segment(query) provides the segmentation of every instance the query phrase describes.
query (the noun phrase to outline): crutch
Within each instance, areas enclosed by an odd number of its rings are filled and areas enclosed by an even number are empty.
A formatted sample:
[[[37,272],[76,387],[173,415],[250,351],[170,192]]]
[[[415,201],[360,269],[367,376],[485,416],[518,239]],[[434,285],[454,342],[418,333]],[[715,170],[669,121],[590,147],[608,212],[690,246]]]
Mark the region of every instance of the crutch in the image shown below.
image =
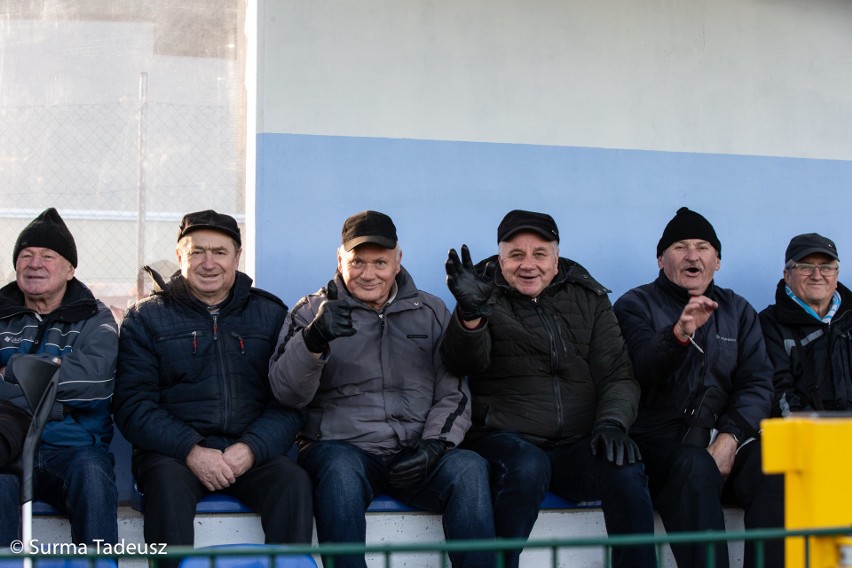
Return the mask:
[[[58,369],[61,361],[58,357],[50,358],[34,355],[24,355],[16,358],[14,368],[16,377],[32,414],[32,420],[24,441],[20,457],[21,478],[20,482],[22,511],[22,539],[24,551],[28,550],[32,537],[32,503],[34,494],[33,477],[35,453],[56,396],[58,377]],[[32,558],[24,557],[24,568],[32,568]]]

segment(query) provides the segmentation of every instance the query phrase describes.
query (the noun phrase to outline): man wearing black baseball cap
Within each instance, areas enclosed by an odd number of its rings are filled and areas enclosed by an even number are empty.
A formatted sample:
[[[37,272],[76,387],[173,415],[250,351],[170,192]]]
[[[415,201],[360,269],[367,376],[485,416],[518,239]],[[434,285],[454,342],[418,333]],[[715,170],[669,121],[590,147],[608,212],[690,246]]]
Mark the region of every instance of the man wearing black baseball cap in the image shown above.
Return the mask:
[[[848,339],[852,326],[852,292],[839,281],[839,254],[833,241],[815,232],[794,236],[786,249],[783,277],[776,287],[775,302],[760,313],[761,324],[769,355],[774,365],[775,402],[773,408],[773,416],[787,416],[790,412],[825,410],[852,411],[852,371],[849,363],[852,359],[852,346]]]
[[[312,476],[318,542],[364,542],[366,537],[365,509],[374,495],[385,493],[420,509],[441,513],[447,540],[494,538],[487,463],[473,452],[457,448],[470,424],[470,394],[465,382],[442,366],[438,350],[451,314],[440,299],[419,290],[401,263],[402,254],[393,220],[384,213],[368,210],[350,216],[343,224],[337,271],[325,287],[299,301],[282,328],[277,351],[270,364],[270,379],[274,394],[282,404],[307,410],[307,420],[300,436],[299,464]],[[453,566],[494,566],[493,552],[449,552]],[[334,557],[335,567],[366,567],[363,554]]]
[[[0,469],[18,457],[31,417],[17,375],[17,363],[23,354],[37,354],[42,357],[61,360],[56,398],[37,451],[34,470],[35,496],[69,515],[73,542],[92,544],[97,540],[108,543],[117,542],[117,496],[112,455],[108,449],[114,430],[110,409],[118,345],[118,328],[110,310],[75,276],[78,258],[75,239],[57,210],[49,207],[27,225],[18,236],[12,253],[17,279],[0,289],[0,330],[4,345],[0,352]],[[17,538],[20,525],[20,495],[18,474],[7,471],[0,474],[0,547],[7,547]]]
[[[772,398],[772,370],[760,331],[757,314],[744,298],[715,284],[714,276],[721,266],[721,242],[709,221],[699,213],[682,206],[666,226],[655,250],[660,273],[655,281],[630,290],[613,304],[642,390],[638,416],[630,432],[642,451],[654,503],[668,532],[712,530],[724,531],[723,498],[745,508],[745,528],[783,527],[783,477],[764,475],[761,468],[760,421],[768,417]],[[706,544],[672,544],[671,548],[679,566],[703,566],[707,553]],[[777,539],[765,542],[765,566],[783,566],[783,543]],[[724,541],[716,546],[716,566],[727,567],[729,555]],[[745,567],[755,566],[754,542],[745,543]]]
[[[506,214],[497,229],[498,254],[473,265],[467,246],[461,246],[461,257],[451,249],[446,265],[448,287],[458,302],[442,348],[443,360],[452,371],[470,378],[474,420],[464,444],[486,458],[491,465],[497,537],[528,538],[547,490],[576,501],[601,500],[609,534],[653,534],[653,511],[639,451],[627,433],[636,415],[640,390],[607,295],[609,291],[576,262],[559,256],[559,230],[549,214],[515,209]],[[613,548],[614,567],[656,567],[655,547],[647,546]],[[517,567],[521,550],[507,552],[506,566]]]
[[[253,287],[251,277],[238,270],[242,241],[239,227],[233,216],[207,210],[186,214],[179,225],[176,250],[180,271],[167,280],[146,266],[158,285],[151,296],[136,303],[127,313],[121,327],[120,350],[114,406],[116,422],[126,438],[134,445],[133,473],[144,498],[145,542],[187,546],[193,545],[196,502],[207,493],[220,491],[236,497],[260,515],[267,544],[305,544],[312,539],[312,515],[309,478],[287,455],[302,424],[300,412],[280,406],[271,395],[266,368],[287,309],[278,297]],[[180,560],[159,560],[175,566]]]

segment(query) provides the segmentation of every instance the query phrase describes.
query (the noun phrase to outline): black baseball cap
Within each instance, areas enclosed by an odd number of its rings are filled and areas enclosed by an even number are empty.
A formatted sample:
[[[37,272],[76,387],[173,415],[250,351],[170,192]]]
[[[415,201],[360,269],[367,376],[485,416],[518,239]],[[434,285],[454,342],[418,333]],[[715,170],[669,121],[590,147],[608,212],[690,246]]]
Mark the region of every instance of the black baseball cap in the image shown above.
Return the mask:
[[[507,240],[520,231],[530,231],[537,234],[546,240],[559,242],[559,234],[557,226],[553,218],[549,215],[542,213],[520,210],[513,210],[506,214],[506,215],[498,226],[497,237],[498,244]]]
[[[236,220],[232,217],[228,215],[219,213],[213,210],[198,211],[200,212],[189,213],[184,216],[179,227],[178,241],[191,232],[198,230],[211,230],[223,233],[234,239],[239,247],[241,247],[241,239],[240,230]]]
[[[808,233],[795,236],[791,240],[785,252],[785,263],[790,261],[797,262],[812,254],[824,254],[836,260],[839,260],[837,249],[833,241],[816,233]]]
[[[342,243],[345,250],[349,251],[362,244],[374,244],[384,248],[391,249],[396,248],[398,240],[395,225],[389,216],[376,211],[367,210],[351,216],[344,221],[342,232]]]

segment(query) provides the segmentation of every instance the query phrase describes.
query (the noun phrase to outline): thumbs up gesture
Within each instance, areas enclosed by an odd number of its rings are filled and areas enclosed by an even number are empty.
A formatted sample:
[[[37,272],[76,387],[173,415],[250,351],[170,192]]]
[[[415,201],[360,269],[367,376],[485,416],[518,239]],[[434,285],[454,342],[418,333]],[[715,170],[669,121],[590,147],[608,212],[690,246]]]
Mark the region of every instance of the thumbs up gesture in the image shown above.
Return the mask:
[[[303,329],[303,336],[304,342],[308,350],[314,353],[322,353],[327,349],[330,342],[338,337],[351,336],[356,332],[353,325],[350,306],[343,300],[338,299],[338,291],[334,280],[329,280],[326,289],[326,299],[321,303],[317,314],[312,322]]]

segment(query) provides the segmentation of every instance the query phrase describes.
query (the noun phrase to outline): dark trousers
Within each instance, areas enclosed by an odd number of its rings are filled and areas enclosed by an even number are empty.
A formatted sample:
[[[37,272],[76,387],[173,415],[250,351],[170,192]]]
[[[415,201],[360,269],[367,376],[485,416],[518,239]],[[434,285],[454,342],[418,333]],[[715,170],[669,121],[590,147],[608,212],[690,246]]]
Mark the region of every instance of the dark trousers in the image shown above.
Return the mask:
[[[744,525],[746,529],[761,528],[779,528],[784,526],[784,498],[783,475],[764,475],[761,468],[761,445],[759,439],[748,443],[738,451],[731,474],[726,479],[722,477],[714,460],[706,449],[682,444],[676,439],[636,437],[649,476],[652,498],[668,532],[721,531],[725,530],[723,503],[744,508]],[[707,545],[690,545],[672,545],[672,551],[680,568],[707,567]],[[784,566],[783,540],[765,541],[764,566]],[[722,542],[715,547],[715,567],[725,568],[729,567],[729,557],[726,543]],[[750,541],[745,544],[744,567],[754,566],[756,546]]]
[[[237,498],[260,515],[266,544],[309,544],[312,539],[313,518],[310,481],[306,473],[290,459],[284,456],[279,456],[252,468],[239,477],[233,485],[221,491]],[[194,542],[194,518],[197,501],[209,492],[187,466],[183,462],[157,453],[136,451],[133,460],[133,471],[140,488],[144,494],[144,534],[146,542],[173,545],[192,546]]]
[[[31,421],[31,418],[29,414],[7,401],[0,401],[0,468],[3,468],[12,463],[19,455],[22,449],[23,443]]]
[[[589,436],[576,442],[557,446],[539,447],[516,432],[495,432],[480,439],[470,447],[489,462],[491,473],[491,487],[497,537],[506,538],[528,538],[537,519],[540,505],[548,489],[563,497],[577,501],[601,500],[607,530],[608,534],[654,534],[654,516],[645,473],[641,463],[619,467],[614,465],[601,456],[592,456]],[[656,553],[653,545],[631,547],[618,547],[613,549],[613,566],[620,568],[656,567]],[[506,555],[505,565],[509,568],[518,567],[520,551]]]

